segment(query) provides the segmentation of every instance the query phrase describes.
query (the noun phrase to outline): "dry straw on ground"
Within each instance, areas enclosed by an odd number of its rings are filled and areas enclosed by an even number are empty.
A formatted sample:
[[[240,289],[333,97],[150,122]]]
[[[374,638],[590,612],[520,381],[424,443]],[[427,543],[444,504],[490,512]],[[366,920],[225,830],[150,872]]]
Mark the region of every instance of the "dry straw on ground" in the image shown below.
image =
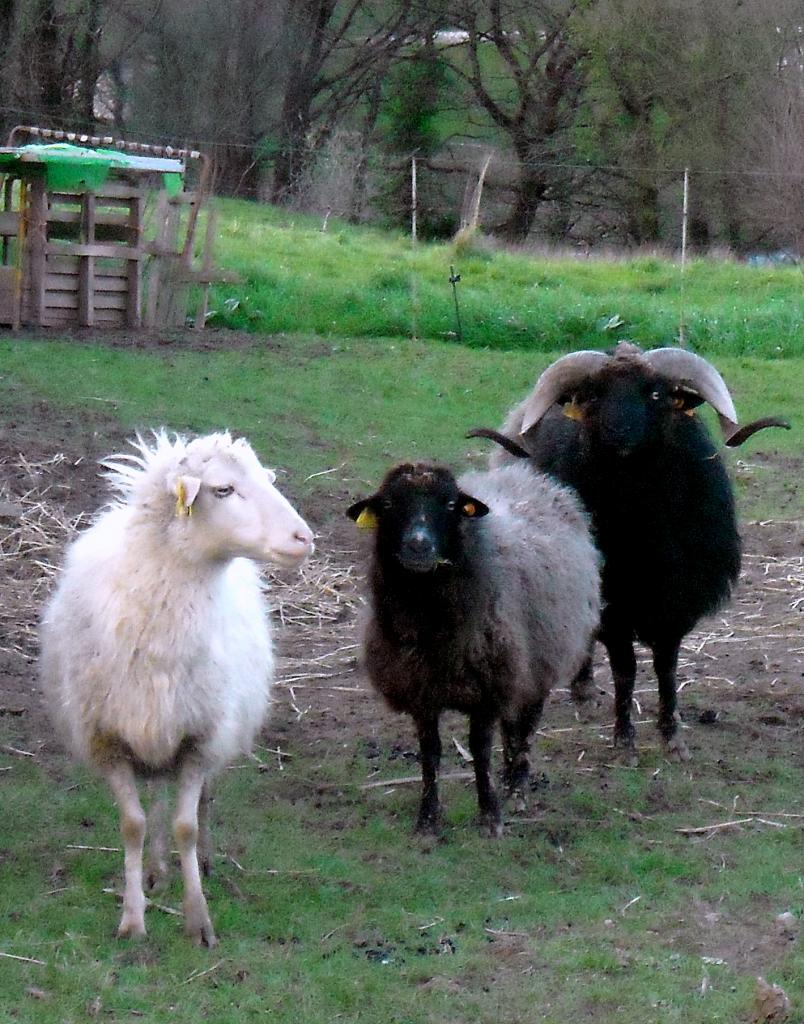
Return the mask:
[[[89,521],[91,511],[70,518],[53,495],[52,480],[67,460],[59,453],[43,463],[31,463],[22,454],[12,461],[0,462],[0,652],[34,658],[37,651],[37,627],[43,603],[53,585],[65,546],[77,530]],[[316,556],[299,571],[268,574],[269,600],[275,611],[280,638],[286,632],[309,642],[310,657],[281,659],[282,673],[292,680],[328,677],[335,669],[342,672],[353,662],[355,645],[350,641],[354,614],[358,601],[355,568],[344,564],[336,551]]]
[[[0,464],[0,651],[31,659],[37,652],[36,629],[43,601],[51,589],[66,542],[89,519],[90,511],[70,517],[59,500],[66,458],[62,453],[35,464],[21,454]],[[804,613],[804,556],[759,554],[749,551],[744,555],[745,581],[729,607],[685,638],[679,668],[680,690],[692,684],[705,685],[708,692],[734,687],[738,681],[729,676],[723,653],[739,649],[750,652],[765,685],[775,686],[777,669],[780,677],[798,676],[804,667],[804,644],[801,639],[801,624]],[[355,669],[357,650],[354,625],[361,599],[358,575],[351,552],[333,550],[324,543],[314,558],[299,571],[269,573],[269,599],[275,611],[279,649],[279,684],[294,690],[363,689],[357,686],[336,686],[334,682]],[[774,524],[757,524],[752,529],[752,548],[770,547]],[[635,692],[638,714],[645,695],[656,691],[650,671]],[[604,689],[609,689],[606,670],[598,674]],[[787,524],[794,533],[800,524]]]
[[[86,516],[70,518],[48,494],[50,478],[66,459],[59,453],[43,463],[31,463],[21,455],[12,463],[0,467],[0,651],[30,657],[37,651],[36,632],[41,606],[51,587],[63,546]],[[29,485],[22,493],[12,493],[11,486],[3,482],[6,476]]]

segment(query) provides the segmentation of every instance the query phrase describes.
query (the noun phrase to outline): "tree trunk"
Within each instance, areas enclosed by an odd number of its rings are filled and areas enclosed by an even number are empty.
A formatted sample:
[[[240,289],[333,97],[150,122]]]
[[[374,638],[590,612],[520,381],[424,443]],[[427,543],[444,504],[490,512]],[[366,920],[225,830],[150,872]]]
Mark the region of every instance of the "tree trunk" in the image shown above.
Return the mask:
[[[240,145],[231,147],[224,144],[216,148],[215,157],[216,191],[226,195],[255,198],[259,195],[260,181],[259,165],[255,155],[255,145],[247,148]]]
[[[630,238],[634,243],[639,244],[649,243],[658,241],[660,236],[659,193],[658,187],[654,181],[640,181],[635,183],[635,192],[628,206],[627,219],[627,231]]]
[[[99,46],[101,31],[100,20],[102,0],[88,0],[86,14],[86,24],[79,48],[79,86],[76,100],[78,115],[87,126],[95,123],[95,111],[94,104],[100,70]]]
[[[312,105],[316,90],[316,84],[325,52],[325,34],[336,5],[336,0],[297,0],[289,8],[287,48],[290,68],[286,83],[279,128],[279,150],[275,161],[272,198],[274,202],[286,202],[292,195],[303,171],[307,136],[312,122]]]
[[[358,223],[366,199],[367,187],[369,150],[372,136],[374,132],[379,113],[384,75],[378,74],[374,80],[368,99],[366,111],[361,128],[360,137],[360,152],[356,169],[350,206],[349,219],[352,223]]]
[[[514,144],[519,167],[519,177],[515,189],[515,198],[510,214],[500,227],[500,234],[506,239],[512,241],[522,241],[527,238],[532,228],[540,206],[544,200],[549,187],[549,183],[543,167],[532,165],[533,157],[526,141],[514,139]]]
[[[288,201],[297,186],[304,163],[304,151],[306,135],[309,128],[309,114],[300,110],[283,117],[280,147],[275,160],[272,193],[272,201],[280,204]]]
[[[35,81],[38,87],[41,116],[45,121],[54,120],[58,123],[62,119],[64,100],[63,61],[60,57],[61,51],[54,0],[40,0],[37,9],[37,22],[33,44],[33,69]]]

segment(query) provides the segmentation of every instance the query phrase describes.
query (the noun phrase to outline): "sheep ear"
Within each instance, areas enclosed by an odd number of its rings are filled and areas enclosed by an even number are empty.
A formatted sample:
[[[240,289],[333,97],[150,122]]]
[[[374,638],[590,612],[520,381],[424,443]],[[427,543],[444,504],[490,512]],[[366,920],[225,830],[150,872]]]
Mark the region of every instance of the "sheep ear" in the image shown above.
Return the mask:
[[[562,406],[562,412],[565,417],[581,422],[584,418],[582,407],[577,402],[574,396]]]
[[[705,399],[699,393],[683,388],[679,387],[672,390],[672,398],[673,407],[691,415],[693,410],[704,403]]]
[[[462,516],[468,518],[480,518],[490,513],[490,508],[481,501],[462,492],[459,497],[459,508]]]
[[[192,515],[192,508],[200,489],[201,483],[200,478],[184,475],[176,478],[173,489],[176,499],[176,515],[179,517]]]
[[[379,518],[376,509],[378,503],[376,494],[372,497],[359,501],[348,508],[346,513],[356,524],[360,529],[376,529],[379,524]]]

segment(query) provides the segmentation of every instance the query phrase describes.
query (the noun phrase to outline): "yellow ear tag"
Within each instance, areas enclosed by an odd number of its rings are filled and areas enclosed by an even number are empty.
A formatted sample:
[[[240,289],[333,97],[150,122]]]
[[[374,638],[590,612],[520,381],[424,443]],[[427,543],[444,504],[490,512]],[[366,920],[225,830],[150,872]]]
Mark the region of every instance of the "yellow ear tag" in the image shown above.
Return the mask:
[[[187,496],[184,482],[180,479],[176,485],[176,493],[177,497],[176,506],[176,517],[188,517],[192,515],[192,506],[187,506]]]
[[[678,410],[684,409],[684,399],[680,397],[674,397],[672,401],[673,407]]]
[[[468,517],[475,517],[477,510],[475,503],[468,502],[463,506],[463,510],[464,514]]]
[[[583,413],[580,406],[579,406],[574,399],[564,405],[562,410],[564,416],[573,420],[582,421],[583,417]]]
[[[377,528],[379,520],[375,512],[367,506],[360,513],[355,521],[358,528],[368,530]]]

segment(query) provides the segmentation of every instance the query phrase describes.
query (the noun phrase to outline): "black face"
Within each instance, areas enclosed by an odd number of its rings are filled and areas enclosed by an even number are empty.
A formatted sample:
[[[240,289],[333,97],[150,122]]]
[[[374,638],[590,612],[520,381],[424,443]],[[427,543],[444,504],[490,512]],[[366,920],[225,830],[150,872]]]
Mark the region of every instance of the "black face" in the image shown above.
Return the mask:
[[[594,435],[595,441],[619,456],[625,456],[645,445],[662,438],[672,416],[691,410],[703,401],[698,395],[661,377],[636,375],[631,372],[601,374],[578,389],[573,402],[566,409],[570,416],[574,408],[590,435]]]
[[[427,573],[454,562],[459,557],[461,541],[460,525],[463,519],[484,516],[489,510],[483,503],[460,491],[451,472],[438,466],[406,464],[389,472],[376,495],[352,505],[347,514],[361,526],[378,529],[377,546],[381,558],[391,558],[409,572]]]

